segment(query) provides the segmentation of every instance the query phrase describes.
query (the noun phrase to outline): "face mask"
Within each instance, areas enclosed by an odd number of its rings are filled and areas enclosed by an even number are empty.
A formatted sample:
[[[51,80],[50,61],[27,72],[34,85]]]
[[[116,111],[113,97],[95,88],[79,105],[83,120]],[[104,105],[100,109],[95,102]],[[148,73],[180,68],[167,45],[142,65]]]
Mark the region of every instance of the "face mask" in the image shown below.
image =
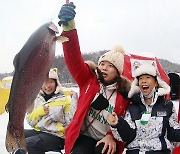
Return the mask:
[[[101,93],[97,93],[94,100],[91,104],[91,107],[97,110],[101,110],[105,109],[109,106],[109,102]]]

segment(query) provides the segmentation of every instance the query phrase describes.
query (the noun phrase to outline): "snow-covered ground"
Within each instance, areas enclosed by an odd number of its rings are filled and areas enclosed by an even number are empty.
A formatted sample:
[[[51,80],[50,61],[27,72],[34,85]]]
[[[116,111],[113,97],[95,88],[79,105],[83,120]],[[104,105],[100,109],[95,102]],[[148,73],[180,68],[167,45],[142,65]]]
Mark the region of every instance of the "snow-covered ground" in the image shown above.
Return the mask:
[[[4,114],[0,115],[0,154],[8,154],[8,152],[6,150],[5,145],[5,141],[6,131],[8,120],[8,114],[6,113],[2,113]],[[177,114],[178,112],[178,108],[179,108],[178,104],[179,106],[179,101],[177,100],[178,101],[173,101],[174,104],[176,109],[177,109]],[[26,128],[30,128],[30,127],[26,122],[26,121],[25,119],[24,126]],[[49,152],[46,154],[57,154],[57,152]]]

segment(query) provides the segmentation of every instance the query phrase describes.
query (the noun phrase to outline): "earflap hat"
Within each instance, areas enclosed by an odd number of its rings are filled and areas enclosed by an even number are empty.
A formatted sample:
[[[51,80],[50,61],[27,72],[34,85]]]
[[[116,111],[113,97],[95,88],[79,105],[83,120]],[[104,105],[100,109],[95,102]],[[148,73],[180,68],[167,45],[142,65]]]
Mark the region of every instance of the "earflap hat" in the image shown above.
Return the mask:
[[[112,49],[101,56],[98,61],[98,65],[103,61],[107,61],[111,63],[115,66],[121,76],[123,70],[124,62],[124,56],[125,52],[123,48],[120,46],[116,46],[113,48]]]
[[[138,85],[138,78],[142,75],[147,74],[152,76],[155,77],[158,83],[158,84],[157,90],[158,96],[162,96],[168,94],[170,91],[170,87],[166,82],[161,79],[159,73],[157,69],[154,65],[146,64],[142,65],[140,65],[135,71],[135,77],[131,85],[131,88],[128,94],[128,98],[130,98],[136,93],[140,92],[140,89]]]

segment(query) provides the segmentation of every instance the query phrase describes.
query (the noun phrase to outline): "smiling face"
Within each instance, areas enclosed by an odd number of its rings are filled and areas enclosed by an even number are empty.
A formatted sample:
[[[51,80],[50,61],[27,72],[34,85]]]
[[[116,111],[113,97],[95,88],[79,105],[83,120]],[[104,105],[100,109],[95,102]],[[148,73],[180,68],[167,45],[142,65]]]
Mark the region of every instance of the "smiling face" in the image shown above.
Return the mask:
[[[98,65],[98,69],[101,71],[102,75],[103,78],[105,83],[108,84],[110,84],[114,82],[118,75],[117,69],[114,67],[114,65],[107,61],[103,61],[99,63],[101,64]]]
[[[46,77],[46,78],[42,86],[43,93],[44,91],[46,94],[50,94],[54,92],[56,88],[56,84],[54,80],[50,78]]]
[[[152,75],[144,74],[146,75],[141,75],[138,79],[139,87],[141,91],[144,95],[145,96],[149,95],[153,89],[153,88],[158,86],[158,84],[155,78],[156,77],[150,76]]]

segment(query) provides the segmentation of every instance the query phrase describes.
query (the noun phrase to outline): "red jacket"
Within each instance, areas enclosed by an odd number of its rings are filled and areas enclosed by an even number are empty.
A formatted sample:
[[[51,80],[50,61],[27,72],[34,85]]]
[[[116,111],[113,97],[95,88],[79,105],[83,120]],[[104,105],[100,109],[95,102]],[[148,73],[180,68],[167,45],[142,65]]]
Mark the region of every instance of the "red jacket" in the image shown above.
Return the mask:
[[[76,30],[71,30],[73,31],[66,32],[62,32],[61,36],[65,36],[69,38],[69,41],[63,43],[63,47],[65,60],[67,66],[71,74],[78,85],[80,90],[80,92],[77,109],[72,121],[68,127],[66,131],[65,146],[65,153],[68,154],[70,153],[77,138],[78,138],[80,131],[82,125],[85,117],[90,108],[90,104],[92,101],[96,93],[100,91],[100,86],[97,80],[95,73],[91,70],[87,64],[85,64],[81,54],[77,32]],[[118,114],[123,115],[128,105],[129,104],[127,100],[123,99],[123,98],[120,93],[117,93],[116,103],[114,111]],[[117,145],[122,146],[118,148],[121,150],[120,154],[124,150],[123,145],[122,143]]]

